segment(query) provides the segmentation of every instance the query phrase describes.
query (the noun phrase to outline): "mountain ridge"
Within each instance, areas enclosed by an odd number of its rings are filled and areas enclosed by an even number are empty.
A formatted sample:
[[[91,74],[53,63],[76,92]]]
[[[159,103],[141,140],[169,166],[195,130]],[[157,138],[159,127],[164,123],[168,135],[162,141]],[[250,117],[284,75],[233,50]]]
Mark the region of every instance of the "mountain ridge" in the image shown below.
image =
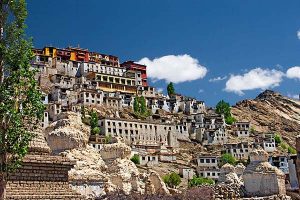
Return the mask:
[[[259,94],[256,98],[252,99],[243,100],[236,103],[232,108],[232,113],[235,118],[239,121],[250,121],[255,130],[259,132],[272,132],[279,133],[283,138],[288,143],[295,146],[295,140],[296,136],[300,133],[300,101],[286,97],[277,92],[270,90],[266,90]]]

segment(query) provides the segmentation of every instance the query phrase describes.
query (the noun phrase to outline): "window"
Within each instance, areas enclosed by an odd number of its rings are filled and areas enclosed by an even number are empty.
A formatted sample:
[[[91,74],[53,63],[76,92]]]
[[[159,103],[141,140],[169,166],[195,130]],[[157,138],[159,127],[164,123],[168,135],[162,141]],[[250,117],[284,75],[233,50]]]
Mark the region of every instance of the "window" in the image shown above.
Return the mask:
[[[142,160],[145,160],[145,158],[146,157],[142,156]]]
[[[215,176],[215,172],[212,172],[212,176]]]
[[[206,163],[210,163],[210,159],[206,159]]]
[[[204,163],[204,159],[200,159],[200,163]]]
[[[112,132],[111,131],[111,128],[108,128],[108,133]]]
[[[212,159],[212,163],[215,163],[217,161],[214,159]]]

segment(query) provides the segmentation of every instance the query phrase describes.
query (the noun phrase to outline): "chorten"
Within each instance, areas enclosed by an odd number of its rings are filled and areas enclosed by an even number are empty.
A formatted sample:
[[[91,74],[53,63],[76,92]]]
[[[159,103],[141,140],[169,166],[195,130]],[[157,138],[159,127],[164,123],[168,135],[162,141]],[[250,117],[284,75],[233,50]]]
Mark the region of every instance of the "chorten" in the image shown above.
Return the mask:
[[[36,199],[70,199],[74,200],[85,199],[85,198],[71,189],[68,178],[68,171],[76,164],[64,157],[51,155],[51,151],[46,141],[41,129],[35,132],[36,135],[29,145],[29,152],[23,159],[21,167],[14,172],[9,174],[7,179],[5,199],[9,200]]]

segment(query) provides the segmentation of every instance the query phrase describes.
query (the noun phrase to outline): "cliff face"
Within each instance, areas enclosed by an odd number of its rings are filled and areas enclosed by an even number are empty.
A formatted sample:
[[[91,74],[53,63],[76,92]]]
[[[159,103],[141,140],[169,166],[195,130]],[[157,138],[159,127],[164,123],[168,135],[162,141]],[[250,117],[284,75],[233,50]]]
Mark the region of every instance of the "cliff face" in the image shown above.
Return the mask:
[[[244,100],[239,102],[234,106],[232,108],[232,113],[236,119],[241,120],[245,120],[250,121],[252,125],[257,131],[262,132],[275,132],[281,134],[284,140],[295,147],[295,138],[300,132],[300,101],[291,99],[271,90],[267,90],[262,93],[258,95],[255,99],[251,100]]]

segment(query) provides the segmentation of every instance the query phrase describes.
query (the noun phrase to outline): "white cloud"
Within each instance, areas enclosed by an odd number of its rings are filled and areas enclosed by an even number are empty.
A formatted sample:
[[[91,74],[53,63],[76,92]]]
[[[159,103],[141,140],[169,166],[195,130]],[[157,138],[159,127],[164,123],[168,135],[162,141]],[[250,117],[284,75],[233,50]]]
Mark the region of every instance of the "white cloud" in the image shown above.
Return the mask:
[[[205,91],[203,89],[199,89],[198,92],[199,93],[203,93]]]
[[[209,79],[209,82],[216,82],[221,81],[227,79],[227,76],[222,77],[218,76],[220,77],[217,77]]]
[[[297,36],[300,41],[300,28],[297,32]]]
[[[157,90],[160,94],[161,93],[165,90],[162,88],[157,88]]]
[[[151,60],[146,57],[138,61],[138,63],[147,65],[148,76],[153,79],[153,81],[161,80],[165,80],[167,82],[171,82],[178,83],[182,82],[191,81],[203,78],[207,74],[207,69],[203,66],[199,64],[198,60],[194,58],[189,55],[185,54],[186,55],[169,55],[158,58]]]
[[[295,79],[300,79],[300,68],[299,66],[295,66],[290,68],[289,68],[286,73],[286,75],[288,78]]]
[[[296,99],[298,100],[299,98],[299,94],[294,94],[288,93],[287,95],[289,98]]]
[[[239,94],[239,95],[243,95],[245,90],[262,89],[272,88],[278,86],[282,80],[284,73],[280,71],[273,69],[272,70],[268,69],[255,68],[246,73],[242,75],[231,75],[229,79],[226,83],[226,86],[225,91],[229,92],[233,92]]]

